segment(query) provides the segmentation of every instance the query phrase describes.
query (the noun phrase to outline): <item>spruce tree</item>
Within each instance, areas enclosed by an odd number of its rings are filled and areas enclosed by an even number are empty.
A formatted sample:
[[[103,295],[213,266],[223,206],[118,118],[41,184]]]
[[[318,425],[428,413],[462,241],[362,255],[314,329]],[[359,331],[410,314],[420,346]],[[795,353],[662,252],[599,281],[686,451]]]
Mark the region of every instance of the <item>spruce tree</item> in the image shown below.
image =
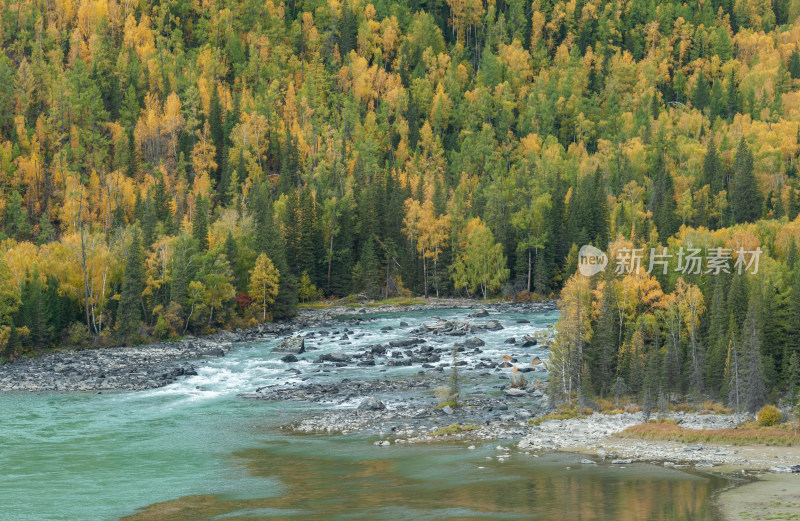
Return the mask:
[[[280,174],[279,172],[278,191],[279,194],[288,194],[296,190],[299,184],[299,167],[300,169],[299,154],[297,148],[292,137],[288,136],[285,141],[281,151]]]
[[[37,239],[37,245],[42,245],[51,242],[55,237],[55,230],[51,222],[48,210],[46,209],[40,214],[39,227]]]
[[[730,283],[729,278],[721,274],[714,278],[713,292],[709,309],[711,315],[705,343],[708,347],[706,371],[706,381],[709,389],[714,390],[722,388],[723,384],[725,363],[729,341],[727,327],[729,318],[725,292],[725,288]]]
[[[788,358],[795,353],[800,353],[800,263],[795,266],[792,276],[791,283],[791,288],[787,305],[786,336],[786,352],[785,356]]]
[[[761,349],[761,329],[763,321],[762,312],[762,304],[758,287],[754,286],[751,292],[751,296],[748,305],[748,312],[742,330],[742,341],[745,352],[747,381],[746,409],[753,414],[766,403],[767,391]]]
[[[33,272],[26,276],[25,281],[22,285],[20,295],[21,304],[14,322],[18,327],[26,326],[30,333],[23,343],[39,352],[50,344],[52,333],[49,310],[45,292],[40,277],[38,267],[34,267]]]
[[[667,238],[671,236],[678,231],[677,206],[674,195],[674,188],[672,176],[665,167],[663,154],[659,153],[652,173],[653,183],[652,195],[650,201],[650,209],[653,213],[653,220],[658,230],[661,241],[665,242]]]
[[[142,293],[144,289],[144,279],[142,249],[139,231],[135,229],[131,243],[128,249],[123,278],[117,317],[117,331],[120,337],[125,340],[133,339],[138,335],[142,313]]]
[[[250,207],[254,209],[254,218],[256,230],[254,249],[256,253],[266,253],[280,273],[278,294],[272,306],[272,314],[275,319],[287,318],[296,315],[298,296],[296,277],[291,273],[287,260],[284,242],[279,227],[275,224],[273,216],[273,204],[269,197],[266,185],[257,185],[252,188],[253,200]]]
[[[6,235],[17,240],[26,240],[29,228],[26,214],[22,207],[22,197],[17,190],[13,190],[9,198],[5,209],[3,226]]]
[[[800,52],[799,54],[796,48],[792,53],[789,60],[788,70],[790,75],[792,79],[800,79]]]
[[[375,250],[373,238],[369,236],[361,252],[360,262],[363,280],[362,287],[368,297],[373,298],[378,297],[380,288],[378,278],[380,264]]]
[[[315,224],[316,219],[314,202],[310,187],[306,186],[301,191],[299,202],[299,220],[297,234],[298,245],[297,252],[297,269],[298,273],[307,273],[313,282],[318,282],[317,269],[318,264],[317,249],[318,245],[315,235]]]
[[[343,60],[348,53],[356,48],[358,32],[358,22],[350,4],[344,3],[341,9],[341,16],[338,25],[339,39],[338,37],[339,52]]]
[[[703,184],[709,184],[712,195],[719,193],[724,188],[723,184],[724,182],[722,169],[713,136],[709,136],[707,143],[707,150],[703,164]]]
[[[734,223],[754,222],[760,218],[763,200],[756,181],[753,170],[753,156],[742,136],[737,150],[734,162],[734,177],[731,189],[731,200],[730,204],[732,216]]]
[[[692,104],[697,110],[703,111],[710,101],[710,89],[709,84],[704,75],[702,69],[698,74],[695,88],[692,97]]]
[[[731,70],[728,81],[726,106],[727,105],[727,114],[729,119],[732,120],[739,111],[738,87],[736,83],[734,71]]]
[[[234,280],[234,288],[238,291],[246,286],[246,270],[241,269],[238,257],[239,256],[237,244],[231,231],[228,231],[224,245],[224,251],[232,272]]]
[[[71,302],[69,297],[60,295],[59,288],[59,282],[51,273],[46,280],[45,298],[47,310],[46,312],[49,319],[54,339],[67,325],[70,321],[69,313],[71,308]]]
[[[746,401],[747,391],[746,387],[747,383],[747,372],[746,357],[743,351],[741,341],[736,333],[737,328],[731,315],[729,333],[727,336],[727,354],[725,370],[726,370],[726,384],[728,405],[736,411],[737,419],[737,423],[741,423],[741,413],[745,407]]]
[[[198,194],[195,200],[195,207],[192,222],[192,236],[197,241],[201,251],[207,251],[209,246],[208,233],[208,217],[209,207],[207,199]]]
[[[210,136],[215,147],[215,161],[217,165],[217,169],[214,173],[212,186],[216,186],[219,182],[221,172],[223,168],[225,144],[225,137],[223,123],[223,112],[216,84],[212,84],[208,119]]]
[[[792,221],[795,220],[797,216],[800,211],[800,201],[798,198],[796,189],[792,185],[789,188],[789,199],[787,209],[787,216],[791,222]]]
[[[139,169],[139,157],[134,135],[134,127],[130,126],[128,131],[127,138],[127,142],[125,170],[126,176],[132,179],[137,178]]]

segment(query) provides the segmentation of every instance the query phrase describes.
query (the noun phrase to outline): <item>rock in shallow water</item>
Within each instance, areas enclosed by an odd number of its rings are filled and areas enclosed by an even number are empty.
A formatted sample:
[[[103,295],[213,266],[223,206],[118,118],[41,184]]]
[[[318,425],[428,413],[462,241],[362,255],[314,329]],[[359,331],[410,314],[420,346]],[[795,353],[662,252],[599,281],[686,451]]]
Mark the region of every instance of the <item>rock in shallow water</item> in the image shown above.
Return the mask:
[[[359,410],[386,410],[386,405],[381,401],[374,396],[370,396],[361,402],[361,403],[358,407]]]
[[[292,337],[284,340],[272,349],[272,353],[281,353],[300,354],[305,352],[304,338],[300,337]]]

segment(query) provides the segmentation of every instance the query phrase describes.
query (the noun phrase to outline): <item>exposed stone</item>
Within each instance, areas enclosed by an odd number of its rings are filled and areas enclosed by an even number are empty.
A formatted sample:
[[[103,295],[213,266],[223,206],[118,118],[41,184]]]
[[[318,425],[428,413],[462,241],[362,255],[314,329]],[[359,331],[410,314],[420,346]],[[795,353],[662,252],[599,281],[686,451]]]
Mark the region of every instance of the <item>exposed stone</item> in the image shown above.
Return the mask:
[[[386,409],[386,405],[381,401],[374,396],[370,396],[362,401],[358,408],[358,409],[363,410],[373,410],[373,411]]]
[[[305,339],[302,337],[292,337],[284,340],[272,349],[271,353],[283,353],[300,354],[305,352]]]

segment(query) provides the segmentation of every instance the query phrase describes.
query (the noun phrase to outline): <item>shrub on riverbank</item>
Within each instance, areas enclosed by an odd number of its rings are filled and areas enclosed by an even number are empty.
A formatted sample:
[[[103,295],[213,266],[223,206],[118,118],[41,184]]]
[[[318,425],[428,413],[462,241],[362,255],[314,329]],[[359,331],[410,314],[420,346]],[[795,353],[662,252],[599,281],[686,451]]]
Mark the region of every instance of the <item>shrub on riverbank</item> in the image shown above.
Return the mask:
[[[766,405],[758,412],[757,417],[758,424],[765,427],[773,426],[778,424],[783,418],[783,416],[779,410],[774,406],[770,405]]]

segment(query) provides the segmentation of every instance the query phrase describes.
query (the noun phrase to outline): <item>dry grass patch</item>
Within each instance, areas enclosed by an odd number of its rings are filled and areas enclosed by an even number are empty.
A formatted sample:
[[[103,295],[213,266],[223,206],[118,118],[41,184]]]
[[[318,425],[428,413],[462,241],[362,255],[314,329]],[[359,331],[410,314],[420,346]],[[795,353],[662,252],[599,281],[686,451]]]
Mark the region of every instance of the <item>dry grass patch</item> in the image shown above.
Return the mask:
[[[762,427],[755,423],[744,423],[736,428],[714,429],[686,429],[670,421],[637,424],[629,427],[617,435],[625,437],[654,440],[665,440],[689,443],[719,443],[735,445],[757,445],[790,446],[800,444],[797,425],[789,424],[767,427]]]
[[[582,409],[577,406],[570,406],[569,404],[565,404],[558,407],[556,412],[550,413],[540,417],[529,420],[529,425],[538,425],[547,420],[563,420],[577,418],[582,418],[592,414],[594,411],[588,408]]]
[[[475,430],[481,428],[477,425],[467,425],[451,424],[451,425],[443,427],[437,429],[430,434],[433,436],[439,436],[452,435]]]

